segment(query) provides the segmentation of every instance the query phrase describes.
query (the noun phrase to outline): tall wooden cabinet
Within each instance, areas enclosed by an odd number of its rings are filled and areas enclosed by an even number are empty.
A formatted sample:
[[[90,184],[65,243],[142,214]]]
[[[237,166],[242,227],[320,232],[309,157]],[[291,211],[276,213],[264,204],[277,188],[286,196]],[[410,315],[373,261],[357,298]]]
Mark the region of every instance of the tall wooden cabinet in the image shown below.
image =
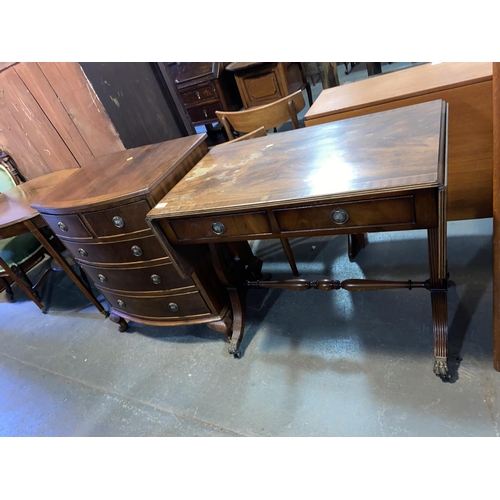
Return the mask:
[[[219,122],[214,111],[237,111],[243,106],[233,74],[225,70],[227,63],[211,62],[173,62],[163,63],[172,76],[194,125],[204,125]]]
[[[111,305],[110,318],[120,325],[121,332],[127,328],[126,320],[155,325],[165,325],[216,322],[222,318],[227,308],[224,298],[225,294],[216,280],[204,250],[198,256],[198,265],[186,279],[181,277],[146,222],[146,215],[169,191],[207,152],[206,135],[200,134],[123,151],[100,157],[77,171],[48,195],[33,204]]]

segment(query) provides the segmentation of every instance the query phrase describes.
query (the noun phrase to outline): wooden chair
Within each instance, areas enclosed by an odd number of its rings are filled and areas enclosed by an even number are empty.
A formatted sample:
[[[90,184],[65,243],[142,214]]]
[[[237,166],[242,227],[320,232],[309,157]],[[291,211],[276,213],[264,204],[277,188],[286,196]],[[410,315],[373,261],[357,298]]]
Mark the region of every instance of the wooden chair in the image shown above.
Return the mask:
[[[260,126],[260,127],[252,131],[237,138],[218,145],[214,147],[223,147],[228,144],[233,143],[241,142],[243,141],[260,137],[264,137],[267,135],[266,130],[264,126]],[[299,276],[298,270],[296,264],[288,239],[280,239],[292,271],[295,276]]]
[[[262,126],[267,130],[274,129],[292,119],[293,129],[299,128],[298,114],[305,106],[305,101],[301,90],[281,99],[265,105],[253,107],[248,109],[236,112],[216,111],[216,115],[225,128],[229,140],[236,138],[235,131],[239,133],[249,133]]]
[[[5,289],[9,301],[14,301],[14,294],[11,287],[14,281],[42,311],[46,312],[45,306],[41,303],[41,299],[37,290],[52,271],[63,271],[54,259],[34,285],[26,273],[42,261],[46,254],[46,250],[32,233],[27,233],[0,240],[0,281],[3,285],[0,290]],[[14,178],[2,162],[0,166],[0,193],[17,185],[25,179],[18,171],[18,178]],[[55,238],[52,232],[47,228],[41,228],[47,238]],[[69,253],[66,259],[71,266],[77,263],[68,257],[70,253],[66,251],[62,254]],[[85,276],[81,273],[85,283],[89,286]],[[61,250],[64,248],[61,243]]]

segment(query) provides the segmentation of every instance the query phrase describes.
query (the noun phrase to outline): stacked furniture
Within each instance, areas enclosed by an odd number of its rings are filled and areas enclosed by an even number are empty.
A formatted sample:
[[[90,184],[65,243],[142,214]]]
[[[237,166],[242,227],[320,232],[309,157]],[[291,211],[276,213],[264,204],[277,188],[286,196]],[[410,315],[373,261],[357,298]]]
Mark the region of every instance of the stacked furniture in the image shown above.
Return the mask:
[[[241,99],[233,75],[225,70],[226,63],[212,62],[182,62],[178,63],[164,63],[172,76],[190,117],[194,125],[205,125],[214,123],[218,121],[215,110],[233,111],[240,109],[242,105]]]
[[[206,135],[202,134],[113,153],[94,160],[53,189],[51,193],[32,204],[41,214],[112,307],[110,319],[119,324],[120,332],[127,329],[127,319],[146,324],[165,325],[217,321],[225,314],[225,301],[220,299],[223,295],[204,259],[204,250],[200,252],[196,265],[189,277],[181,277],[172,264],[163,247],[153,234],[146,221],[146,215],[168,192],[207,152]]]

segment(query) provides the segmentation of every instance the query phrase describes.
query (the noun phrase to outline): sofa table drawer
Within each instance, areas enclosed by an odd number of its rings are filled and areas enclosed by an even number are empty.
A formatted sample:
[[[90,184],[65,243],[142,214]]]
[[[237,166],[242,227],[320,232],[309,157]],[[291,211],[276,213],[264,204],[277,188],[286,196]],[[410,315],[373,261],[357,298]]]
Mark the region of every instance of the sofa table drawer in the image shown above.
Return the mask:
[[[415,222],[414,200],[412,195],[399,197],[347,202],[335,203],[279,210],[274,211],[280,229],[284,232],[344,229],[375,226],[390,226],[400,224],[410,224]]]
[[[96,267],[83,264],[80,265],[97,286],[116,290],[143,291],[152,291],[167,290],[192,286],[193,282],[190,278],[186,279],[182,279],[171,262],[167,262],[159,265],[148,265],[147,267],[121,268]]]
[[[143,200],[137,202],[105,210],[84,213],[83,215],[97,237],[104,237],[130,233],[149,229],[145,219],[150,208],[147,202]]]
[[[47,215],[41,214],[56,235],[66,238],[73,238],[77,239],[82,238],[92,238],[92,236],[80,219],[78,215]]]
[[[216,238],[219,240],[227,238],[263,235],[272,233],[271,227],[265,211],[249,213],[185,219],[171,220],[170,224],[179,241],[192,241],[208,240]]]
[[[136,315],[145,318],[151,318],[180,319],[191,316],[210,315],[210,310],[201,296],[199,292],[195,290],[179,294],[146,297],[127,294],[120,294],[114,293],[104,290],[103,294],[106,299],[115,310],[121,311],[126,315]]]
[[[167,255],[159,243],[154,235],[110,243],[104,243],[70,242],[64,241],[65,245],[75,258],[83,262],[94,263],[117,264],[126,264],[153,260],[167,257]]]

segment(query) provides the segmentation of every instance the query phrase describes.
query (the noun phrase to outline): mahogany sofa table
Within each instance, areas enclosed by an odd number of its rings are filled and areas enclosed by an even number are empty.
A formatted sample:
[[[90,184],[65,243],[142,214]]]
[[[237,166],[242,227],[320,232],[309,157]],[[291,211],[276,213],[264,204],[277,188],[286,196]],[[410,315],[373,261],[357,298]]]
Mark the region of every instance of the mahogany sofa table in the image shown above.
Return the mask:
[[[39,229],[49,226],[36,209],[32,208],[30,204],[40,197],[50,192],[56,186],[80,169],[66,169],[35,178],[12,188],[0,194],[0,239],[8,238],[30,232],[37,238],[51,256],[99,311],[104,315],[109,315],[106,310],[66,261],[57,248]],[[42,303],[37,303],[40,309],[44,310]]]
[[[277,288],[299,290],[314,288],[322,290],[369,290],[425,288],[430,291],[434,334],[434,373],[445,379],[449,378],[448,368],[446,230],[447,105],[442,100],[272,135],[212,149],[148,214],[147,220],[169,253],[180,273],[187,275],[195,264],[195,255],[184,251],[184,247],[209,246],[217,277],[227,287],[234,319],[229,327],[229,352],[237,357],[244,329],[246,291],[251,288]],[[342,282],[327,278],[314,281],[299,279],[276,281],[262,280],[259,263],[244,244],[245,240],[315,236],[427,228],[430,269],[430,279],[422,282],[349,279]]]

